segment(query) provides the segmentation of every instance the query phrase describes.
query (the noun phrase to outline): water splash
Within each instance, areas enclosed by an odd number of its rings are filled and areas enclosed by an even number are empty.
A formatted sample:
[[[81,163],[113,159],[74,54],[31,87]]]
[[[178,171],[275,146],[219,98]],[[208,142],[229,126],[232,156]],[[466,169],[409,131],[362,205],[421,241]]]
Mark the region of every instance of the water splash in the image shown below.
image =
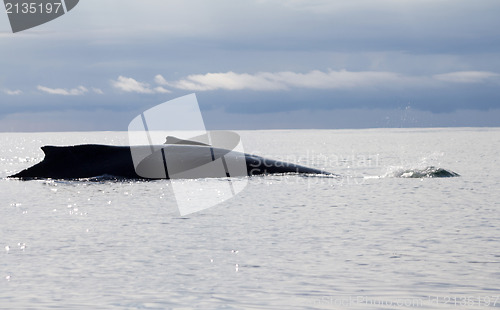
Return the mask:
[[[399,168],[388,173],[383,177],[407,178],[440,178],[457,177],[461,175],[453,171],[438,167],[432,166],[428,166],[424,168],[410,168],[412,169]]]

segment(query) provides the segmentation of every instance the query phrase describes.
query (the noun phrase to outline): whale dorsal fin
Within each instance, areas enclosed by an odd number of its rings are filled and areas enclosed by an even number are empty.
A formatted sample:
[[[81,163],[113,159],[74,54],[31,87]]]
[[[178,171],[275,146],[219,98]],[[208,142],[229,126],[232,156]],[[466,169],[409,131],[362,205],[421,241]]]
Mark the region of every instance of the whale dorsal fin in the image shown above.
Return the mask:
[[[196,141],[188,140],[181,139],[174,136],[167,136],[166,141],[164,144],[168,144],[168,145],[172,144],[185,145],[197,145],[208,146],[210,145],[200,142]]]

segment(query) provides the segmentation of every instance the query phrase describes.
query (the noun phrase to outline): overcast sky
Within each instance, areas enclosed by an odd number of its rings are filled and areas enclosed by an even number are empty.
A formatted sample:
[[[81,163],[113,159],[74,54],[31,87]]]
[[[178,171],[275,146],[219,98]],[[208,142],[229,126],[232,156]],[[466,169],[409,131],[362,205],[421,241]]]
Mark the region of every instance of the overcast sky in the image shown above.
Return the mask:
[[[137,114],[160,103],[187,94],[196,93],[208,129],[325,128],[479,126],[500,126],[500,1],[495,0],[223,0],[82,0],[74,9],[58,19],[29,30],[13,34],[3,8],[0,14],[0,131],[127,130],[128,124]]]

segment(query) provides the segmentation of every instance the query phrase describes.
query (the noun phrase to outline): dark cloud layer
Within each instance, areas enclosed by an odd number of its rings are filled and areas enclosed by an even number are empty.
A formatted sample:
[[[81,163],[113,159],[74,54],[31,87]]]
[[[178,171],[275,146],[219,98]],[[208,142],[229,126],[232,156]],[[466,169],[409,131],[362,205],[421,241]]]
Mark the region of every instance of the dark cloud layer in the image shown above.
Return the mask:
[[[221,126],[231,127],[230,117],[240,118],[241,128],[273,128],[257,121],[258,114],[271,121],[274,114],[307,112],[302,120],[279,121],[280,126],[303,128],[307,126],[325,128],[332,125],[326,120],[310,121],[317,114],[356,110],[356,115],[366,114],[368,118],[375,111],[398,111],[409,106],[421,116],[437,115],[429,125],[470,125],[459,111],[478,111],[473,124],[492,126],[492,119],[477,117],[500,109],[500,18],[500,2],[491,0],[476,2],[462,0],[424,1],[417,0],[397,1],[385,0],[321,1],[222,0],[212,1],[191,0],[161,1],[110,1],[87,0],[62,18],[25,32],[11,34],[6,16],[0,14],[0,129],[22,130],[23,114],[29,123],[34,114],[47,119],[39,129],[44,130],[44,123],[57,128],[57,123],[47,118],[50,113],[75,119],[82,115],[109,120],[109,129],[124,129],[134,114],[170,99],[193,92],[197,93],[202,110]],[[366,127],[365,117],[355,117],[349,127]],[[373,126],[391,126],[395,124],[382,121],[370,122]],[[90,129],[75,121],[73,130]],[[72,122],[61,122],[61,129],[67,130]],[[11,127],[15,118],[18,126]]]

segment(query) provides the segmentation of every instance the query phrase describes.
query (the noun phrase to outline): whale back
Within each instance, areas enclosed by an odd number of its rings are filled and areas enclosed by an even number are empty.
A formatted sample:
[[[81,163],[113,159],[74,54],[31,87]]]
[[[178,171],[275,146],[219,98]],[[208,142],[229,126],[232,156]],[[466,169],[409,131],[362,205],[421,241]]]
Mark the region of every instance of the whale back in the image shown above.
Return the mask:
[[[45,156],[44,160],[10,177],[25,179],[49,178],[58,179],[78,179],[105,176],[134,179],[169,178],[168,173],[161,177],[142,176],[137,173],[129,146],[118,146],[87,144],[88,145],[65,146],[42,146]],[[225,149],[201,145],[182,145],[170,144],[157,147],[165,148],[167,157],[171,154],[176,160],[166,162],[175,164],[167,169],[174,174],[179,174],[178,178],[190,178],[217,177],[288,173],[318,174],[331,175],[333,174],[316,169],[265,158],[259,156],[235,152]],[[237,161],[244,160],[242,167],[235,172],[233,168],[229,170],[230,174],[227,174],[228,170],[222,172],[212,173],[210,169],[205,169],[202,174],[197,170],[187,169],[205,165],[212,161],[221,159],[224,158],[224,164],[233,167]],[[163,168],[163,158],[159,156],[152,156],[152,158],[146,158],[144,163],[148,168],[148,160],[157,161],[158,165],[151,166]],[[193,174],[181,172],[192,170]],[[141,168],[140,162],[136,168]],[[148,148],[151,146],[138,146]]]

